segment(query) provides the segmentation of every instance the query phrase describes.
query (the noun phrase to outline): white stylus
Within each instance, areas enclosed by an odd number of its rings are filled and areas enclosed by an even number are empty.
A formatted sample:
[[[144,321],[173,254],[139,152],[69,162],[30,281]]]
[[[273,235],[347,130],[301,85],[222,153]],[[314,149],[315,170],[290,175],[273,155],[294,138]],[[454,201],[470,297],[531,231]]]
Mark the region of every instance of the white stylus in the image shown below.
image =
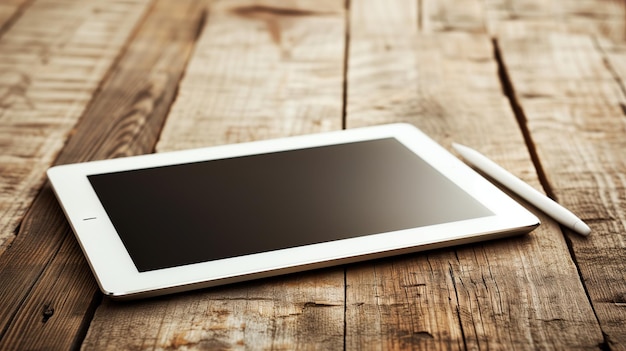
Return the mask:
[[[513,175],[477,151],[466,146],[464,146],[453,142],[452,146],[466,161],[480,170],[526,200],[563,225],[582,235],[586,236],[590,234],[591,230],[583,221],[571,212],[551,199],[541,193],[523,181]]]

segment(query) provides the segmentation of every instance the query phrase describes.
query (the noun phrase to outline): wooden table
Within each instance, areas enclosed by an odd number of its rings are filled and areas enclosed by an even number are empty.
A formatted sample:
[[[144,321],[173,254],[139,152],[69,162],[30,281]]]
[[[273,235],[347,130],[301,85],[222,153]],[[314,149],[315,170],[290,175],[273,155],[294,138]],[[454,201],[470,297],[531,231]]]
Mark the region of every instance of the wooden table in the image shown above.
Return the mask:
[[[227,349],[459,349],[626,350],[626,2],[615,0],[455,0],[198,1],[188,0],[2,0],[0,8],[0,350],[109,349],[114,350]],[[582,217],[594,231],[587,239],[572,233],[531,207],[544,223],[527,236],[419,253],[145,300],[122,303],[103,298],[44,175],[51,165],[342,129],[392,122],[413,123],[447,148],[453,140],[478,149]]]

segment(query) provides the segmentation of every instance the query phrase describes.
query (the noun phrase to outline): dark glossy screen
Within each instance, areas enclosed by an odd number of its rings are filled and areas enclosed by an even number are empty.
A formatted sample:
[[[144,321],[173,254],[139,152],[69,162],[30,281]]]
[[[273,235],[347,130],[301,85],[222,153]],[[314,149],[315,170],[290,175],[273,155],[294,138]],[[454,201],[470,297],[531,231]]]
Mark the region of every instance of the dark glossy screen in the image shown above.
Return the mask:
[[[492,213],[393,138],[374,140],[162,167],[88,176],[90,181],[139,272],[304,245],[492,215]]]

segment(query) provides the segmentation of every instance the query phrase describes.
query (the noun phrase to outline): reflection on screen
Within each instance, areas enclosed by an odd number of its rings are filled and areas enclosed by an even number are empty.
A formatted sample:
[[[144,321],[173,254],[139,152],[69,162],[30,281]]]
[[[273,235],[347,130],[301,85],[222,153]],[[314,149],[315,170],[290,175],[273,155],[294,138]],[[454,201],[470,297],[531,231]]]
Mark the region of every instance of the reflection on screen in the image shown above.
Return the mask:
[[[139,271],[146,271],[280,249],[492,215],[490,211],[393,138],[366,141],[138,170],[92,175],[88,177],[120,237]]]

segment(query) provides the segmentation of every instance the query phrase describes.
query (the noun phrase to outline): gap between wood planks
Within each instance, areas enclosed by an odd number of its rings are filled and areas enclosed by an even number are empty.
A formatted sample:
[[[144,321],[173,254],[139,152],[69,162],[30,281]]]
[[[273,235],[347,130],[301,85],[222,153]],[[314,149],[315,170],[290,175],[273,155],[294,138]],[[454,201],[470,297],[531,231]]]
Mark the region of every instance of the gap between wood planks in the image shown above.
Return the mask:
[[[345,0],[344,5],[345,9],[344,14],[345,27],[344,42],[343,73],[342,98],[341,129],[344,130],[347,128],[347,114],[348,96],[347,92],[348,86],[349,48],[350,50],[350,0]],[[347,266],[343,266],[343,281],[344,285],[343,290],[344,295],[343,322],[343,350],[347,350],[347,307],[347,293],[348,295],[347,286]]]
[[[344,266],[343,272],[344,278],[344,308],[343,312],[344,312],[343,316],[344,320],[343,331],[343,351],[347,350],[347,334],[348,330],[347,325],[347,319],[348,307],[347,302],[348,298],[347,296],[348,292],[347,289],[348,291],[347,285],[348,287],[347,278],[347,266]]]
[[[343,84],[342,101],[343,99],[342,114],[341,129],[344,130],[347,128],[347,120],[348,90],[348,76],[349,60],[350,38],[350,0],[345,0],[344,7],[345,5],[345,24],[344,51],[343,74]],[[345,332],[344,334],[344,350],[345,348]]]
[[[498,73],[503,92],[509,102],[518,123],[535,169],[541,185],[547,195],[556,201],[556,197],[548,181],[537,152],[536,146],[531,135],[523,109],[517,98],[513,84],[505,65],[497,38],[492,38],[494,50],[494,57],[498,67]],[[570,256],[575,266],[590,306],[599,325],[601,325],[600,320],[596,311],[590,294],[584,280],[571,240],[566,234],[564,236]],[[598,50],[605,56],[604,60],[607,67],[611,72],[626,96],[626,90],[621,80],[611,65],[604,52],[594,37],[594,42]],[[598,345],[599,350],[610,350],[609,341],[606,334],[602,332],[604,342]],[[564,227],[559,224],[562,233],[565,233]]]
[[[510,77],[504,63],[499,45],[496,37],[492,39],[494,50],[494,57],[498,67],[498,73],[502,88],[504,94],[508,100],[516,118],[520,128],[527,147],[529,151],[531,159],[538,176],[541,185],[545,192],[550,198],[555,199],[555,196],[547,180],[547,177],[539,159],[535,144],[529,131],[526,117],[518,100]]]
[[[467,340],[464,329],[462,320],[461,313],[458,301],[460,301],[456,281],[456,279],[452,265],[449,262],[449,272],[454,290],[455,295],[457,303],[456,309],[456,313],[459,324],[460,331],[463,343],[464,350],[468,350]],[[458,262],[459,260],[457,251],[455,249],[455,256]]]
[[[343,71],[343,84],[342,101],[343,99],[341,129],[345,130],[347,127],[348,85],[349,52],[350,48],[350,0],[345,0],[344,4],[345,8],[344,14],[345,18],[344,56]],[[348,299],[347,266],[344,266],[343,272],[344,278],[344,298],[343,321],[343,351],[347,350],[347,339],[348,325],[347,320],[348,306],[347,301]]]

